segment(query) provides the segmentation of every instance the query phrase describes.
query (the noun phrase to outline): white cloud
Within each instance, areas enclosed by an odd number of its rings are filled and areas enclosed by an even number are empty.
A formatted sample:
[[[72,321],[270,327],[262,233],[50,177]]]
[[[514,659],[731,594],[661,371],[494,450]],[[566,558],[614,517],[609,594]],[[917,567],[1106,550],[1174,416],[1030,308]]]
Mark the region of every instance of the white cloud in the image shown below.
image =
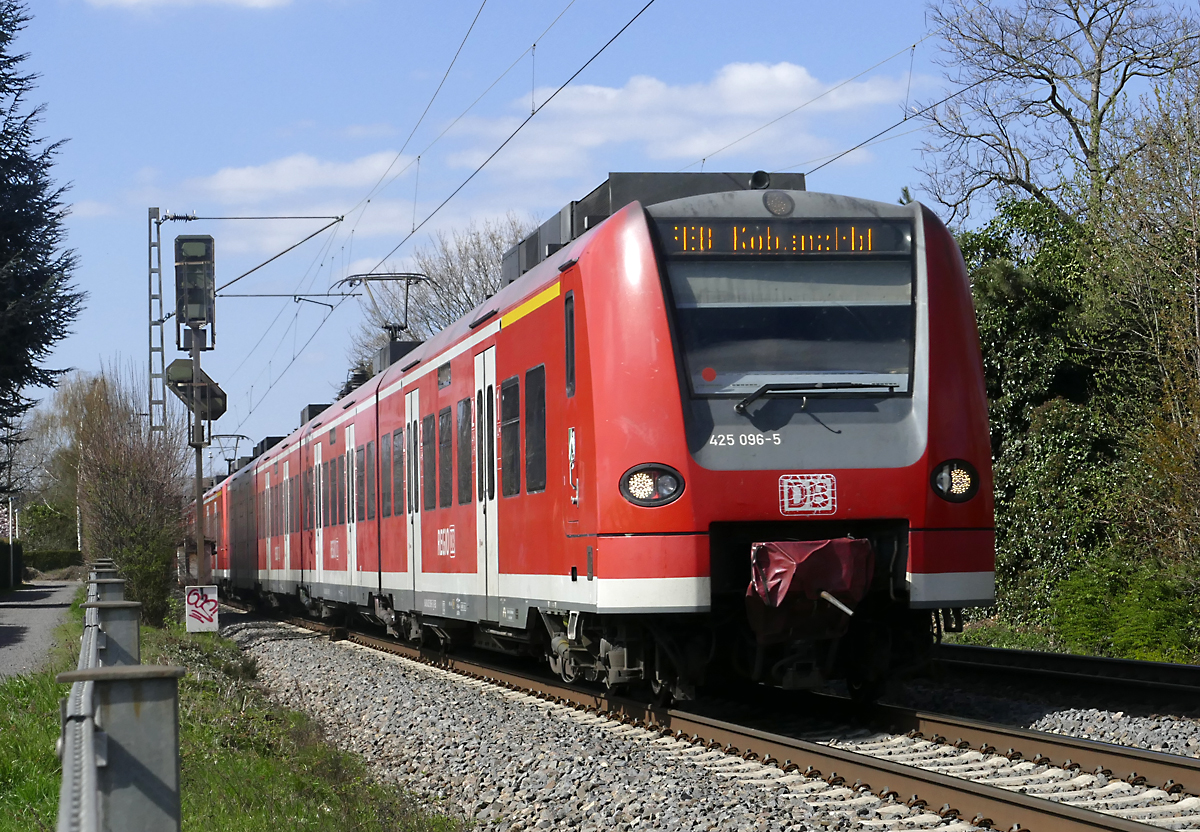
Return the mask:
[[[78,218],[92,218],[108,216],[114,213],[116,209],[110,204],[103,202],[91,200],[79,200],[70,204],[69,209],[71,216]]]
[[[188,181],[185,186],[221,203],[254,204],[273,198],[321,190],[369,189],[390,169],[392,175],[402,170],[409,160],[408,156],[397,159],[393,151],[381,151],[347,162],[322,161],[303,152],[261,165],[236,168],[225,168],[210,176]]]
[[[835,150],[832,132],[825,122],[834,117],[853,117],[881,106],[899,106],[903,101],[908,85],[906,77],[875,77],[840,85],[818,80],[804,67],[786,62],[776,64],[734,63],[721,68],[710,81],[676,86],[652,77],[634,76],[621,88],[587,85],[566,88],[535,120],[497,163],[515,172],[579,169],[595,149],[627,144],[654,160],[697,161],[792,109],[818,98],[796,113],[740,142],[732,154],[772,153],[817,155]],[[512,131],[522,117],[464,119],[463,134],[495,142]],[[491,148],[474,148],[460,151],[451,161],[464,167],[478,164]],[[552,89],[538,90],[538,101],[546,99]],[[527,98],[513,104],[514,108],[528,108]],[[823,136],[813,135],[819,125]]]

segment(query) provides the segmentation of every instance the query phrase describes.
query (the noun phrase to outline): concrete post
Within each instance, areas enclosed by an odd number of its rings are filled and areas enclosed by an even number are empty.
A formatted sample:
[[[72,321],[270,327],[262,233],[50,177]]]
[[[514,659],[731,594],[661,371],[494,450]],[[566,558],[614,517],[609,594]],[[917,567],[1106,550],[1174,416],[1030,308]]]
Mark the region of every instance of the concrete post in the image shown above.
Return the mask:
[[[105,636],[100,649],[100,659],[102,666],[108,667],[140,664],[140,610],[142,605],[137,602],[118,600],[112,601],[103,600],[84,603],[83,609],[96,609],[99,627]]]
[[[99,794],[99,831],[104,832],[123,832],[133,830],[181,830],[179,759],[178,680],[185,674],[184,667],[150,666],[111,667],[62,673],[56,677],[59,683],[94,682],[93,704],[96,717],[97,783]]]
[[[95,586],[98,596],[95,600],[102,601],[124,601],[124,596],[123,589],[126,582],[124,579],[116,578],[99,577],[88,581],[88,583]]]

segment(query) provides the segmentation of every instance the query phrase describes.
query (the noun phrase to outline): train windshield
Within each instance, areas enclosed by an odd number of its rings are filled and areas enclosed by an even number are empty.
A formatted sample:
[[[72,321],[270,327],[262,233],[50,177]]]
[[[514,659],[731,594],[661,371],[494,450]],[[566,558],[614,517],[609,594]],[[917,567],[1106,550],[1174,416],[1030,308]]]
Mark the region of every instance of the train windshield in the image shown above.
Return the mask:
[[[677,329],[692,393],[703,396],[747,395],[769,384],[821,390],[870,394],[911,392],[914,322],[913,261],[911,253],[901,256],[869,257],[815,256],[763,258],[730,256],[703,258],[668,256],[666,269],[675,306]]]

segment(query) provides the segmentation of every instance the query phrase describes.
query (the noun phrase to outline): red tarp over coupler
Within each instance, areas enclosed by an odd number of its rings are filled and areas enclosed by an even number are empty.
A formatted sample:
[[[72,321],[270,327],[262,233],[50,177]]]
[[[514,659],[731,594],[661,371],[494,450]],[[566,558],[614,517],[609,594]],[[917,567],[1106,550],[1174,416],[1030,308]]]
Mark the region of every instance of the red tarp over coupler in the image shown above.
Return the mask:
[[[834,637],[845,632],[849,622],[848,616],[820,596],[824,590],[851,609],[862,600],[872,580],[875,556],[870,541],[848,538],[827,540],[762,542],[751,544],[752,578],[746,594],[746,604],[749,621],[760,643],[780,642],[798,638],[821,638]]]

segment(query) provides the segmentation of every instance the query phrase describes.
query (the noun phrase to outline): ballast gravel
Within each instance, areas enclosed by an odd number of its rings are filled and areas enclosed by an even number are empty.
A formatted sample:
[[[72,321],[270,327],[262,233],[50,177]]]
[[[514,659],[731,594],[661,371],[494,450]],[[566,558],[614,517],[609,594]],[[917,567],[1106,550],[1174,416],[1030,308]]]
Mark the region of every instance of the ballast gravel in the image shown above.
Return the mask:
[[[1035,730],[1200,759],[1200,720],[1196,702],[1135,702],[1130,694],[1110,693],[1097,689],[1086,692],[1087,703],[1081,702],[1079,690],[1053,686],[1033,690],[957,679],[952,683],[915,680],[897,687],[885,699],[888,703],[990,722],[1025,727]]]
[[[436,807],[500,832],[534,829],[625,830],[639,829],[704,830],[756,830],[939,829],[943,832],[967,832],[975,827],[899,803],[726,755],[540,700],[396,656],[379,653],[348,642],[333,642],[277,622],[244,620],[221,629],[258,662],[259,680],[278,702],[309,712],[339,746],[361,754],[381,777],[436,802]]]

